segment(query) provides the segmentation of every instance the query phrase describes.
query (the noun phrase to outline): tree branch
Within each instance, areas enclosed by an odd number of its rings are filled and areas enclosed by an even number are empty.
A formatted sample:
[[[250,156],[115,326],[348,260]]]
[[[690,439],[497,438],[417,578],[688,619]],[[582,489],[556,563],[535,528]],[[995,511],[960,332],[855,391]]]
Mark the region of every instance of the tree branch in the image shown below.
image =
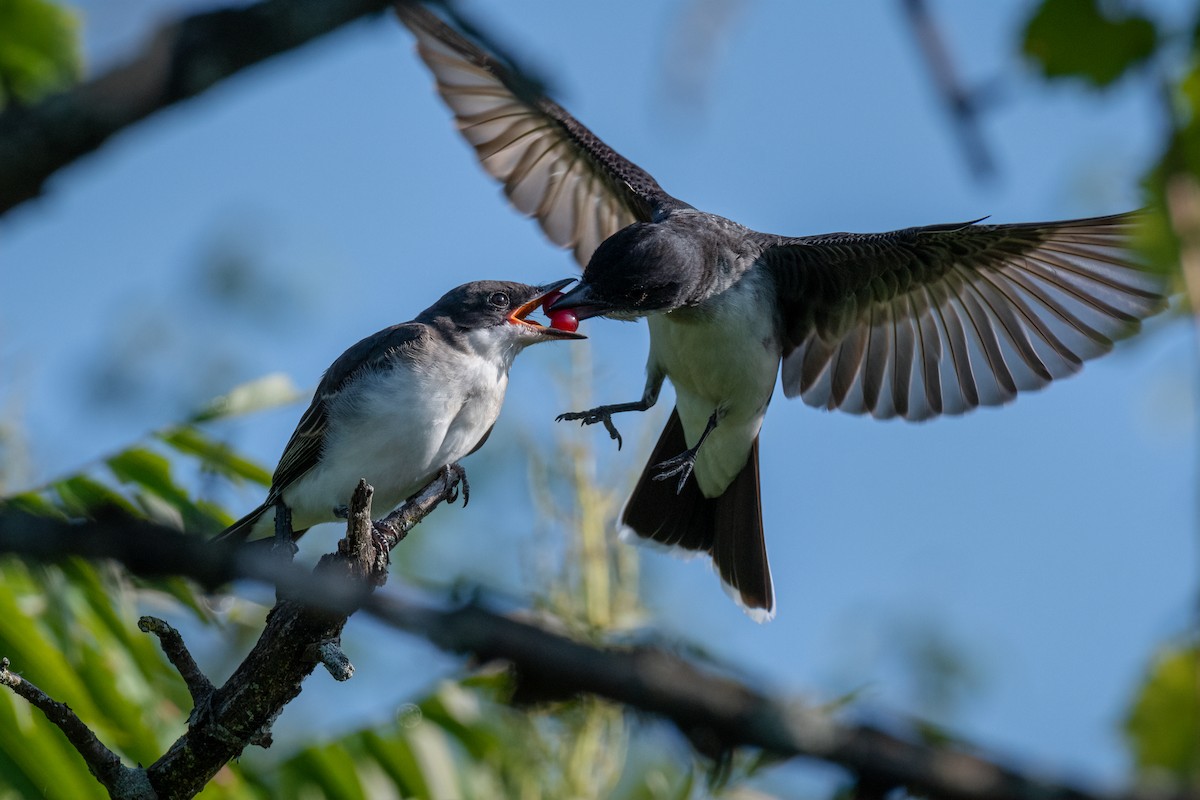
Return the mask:
[[[107,748],[96,736],[74,713],[67,704],[55,701],[35,685],[9,670],[10,663],[8,658],[1,658],[0,663],[0,685],[6,686],[33,706],[42,711],[46,718],[60,729],[74,748],[80,753],[92,775],[114,796],[151,800],[156,797],[144,771],[124,766],[117,755]]]
[[[152,633],[157,636],[164,653],[170,662],[180,674],[188,689],[195,707],[199,707],[209,699],[215,687],[203,673],[191,655],[178,631],[163,620],[150,616],[142,616],[137,623],[142,632]]]
[[[227,687],[252,678],[265,684],[279,708],[299,691],[299,682],[322,658],[310,645],[335,640],[341,622],[301,626],[297,620],[341,620],[357,605],[395,627],[422,636],[446,650],[512,663],[523,697],[536,699],[592,693],[672,720],[702,752],[712,755],[745,744],[786,756],[808,756],[842,766],[872,787],[903,787],[948,800],[1145,800],[1149,794],[1106,794],[1022,773],[989,760],[963,746],[926,744],[916,735],[839,722],[832,715],[767,695],[655,647],[599,648],[476,606],[448,609],[410,602],[385,594],[372,594],[360,583],[347,582],[347,565],[311,573],[248,552],[214,554],[223,549],[203,541],[199,553],[186,555],[196,539],[145,523],[136,524],[154,535],[141,539],[127,565],[158,576],[166,572],[194,576],[213,585],[246,576],[274,582],[286,597],[304,598],[308,611],[291,600],[273,610],[262,639],[231,680],[215,693],[210,712],[184,738],[197,735],[202,724],[209,737],[229,733],[232,742],[205,744],[229,760],[271,716],[262,711],[246,715],[237,705],[247,697]],[[69,524],[0,509],[0,548],[51,561],[74,555],[121,557],[129,552],[127,530],[104,523]],[[162,776],[169,764],[172,776],[194,788],[203,785],[202,770],[173,749],[149,770]],[[451,476],[442,476],[411,502],[419,506],[450,497]],[[1154,793],[1154,800],[1188,800],[1188,794]],[[274,648],[275,657],[267,658],[266,647]],[[357,569],[371,571],[360,559]]]
[[[159,110],[199,94],[224,79],[253,64],[296,47],[364,15],[384,9],[386,0],[263,0],[259,3],[197,14],[161,28],[130,62],[78,87],[29,107],[11,107],[0,114],[0,214],[39,194],[47,178],[68,163],[96,149],[113,134]]]
[[[322,557],[311,575],[269,552],[259,557],[257,569],[278,573],[285,580],[277,581],[279,600],[268,615],[265,629],[252,650],[224,685],[212,692],[207,703],[195,710],[190,727],[147,772],[151,783],[163,797],[190,797],[199,792],[218,770],[251,743],[269,744],[269,728],[285,706],[300,693],[303,681],[318,664],[325,664],[334,676],[344,681],[354,670],[340,648],[340,635],[348,617],[387,578],[386,550],[403,539],[377,540],[370,513],[373,490],[363,479],[357,487],[350,503],[346,537],[339,541],[337,552]],[[442,502],[457,496],[458,473],[445,472],[399,509],[386,517],[380,524],[401,526],[406,533]],[[333,587],[333,603],[311,603],[312,584]],[[252,545],[242,550],[268,549]]]

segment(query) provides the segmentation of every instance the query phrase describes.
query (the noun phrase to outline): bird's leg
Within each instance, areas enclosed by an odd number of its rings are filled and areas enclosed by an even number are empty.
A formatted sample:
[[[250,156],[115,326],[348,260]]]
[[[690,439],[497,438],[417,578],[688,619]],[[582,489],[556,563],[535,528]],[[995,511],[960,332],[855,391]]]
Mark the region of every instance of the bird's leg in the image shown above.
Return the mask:
[[[286,504],[281,496],[275,502],[275,531],[271,549],[271,554],[278,554],[280,558],[289,561],[294,557],[298,550],[292,525],[292,511]]]
[[[556,421],[569,421],[580,420],[582,425],[590,425],[602,421],[612,440],[616,440],[620,451],[622,444],[622,439],[611,419],[613,414],[631,411],[645,411],[655,405],[665,376],[659,369],[648,367],[647,380],[642,398],[638,401],[633,402],[600,406],[586,411],[565,413],[556,417]]]
[[[655,465],[658,472],[653,476],[653,480],[662,481],[678,475],[677,494],[681,493],[686,482],[693,472],[698,452],[708,436],[718,425],[720,414],[720,409],[713,412],[708,421],[706,428],[695,445],[677,456]]]
[[[645,411],[653,405],[644,399],[634,402],[599,406],[590,410],[578,412],[567,412],[556,417],[556,421],[581,421],[581,425],[590,425],[599,422],[603,423],[611,438],[617,441],[619,450],[622,445],[622,438],[611,419],[613,414],[634,411]]]

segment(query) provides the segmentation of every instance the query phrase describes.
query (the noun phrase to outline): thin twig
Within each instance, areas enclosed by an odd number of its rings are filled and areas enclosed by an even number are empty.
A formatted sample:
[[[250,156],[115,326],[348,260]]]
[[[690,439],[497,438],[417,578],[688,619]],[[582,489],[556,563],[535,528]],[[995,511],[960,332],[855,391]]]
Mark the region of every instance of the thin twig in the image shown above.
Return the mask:
[[[10,663],[8,658],[1,658],[0,663],[0,685],[6,686],[44,714],[46,718],[60,729],[85,761],[90,772],[112,795],[127,798],[156,798],[148,779],[145,770],[126,767],[117,755],[107,748],[89,728],[78,718],[68,705],[54,700],[35,685],[9,670]]]
[[[163,652],[182,677],[190,693],[194,706],[202,706],[211,696],[214,686],[201,670],[190,653],[179,632],[162,619],[150,616],[142,616],[137,623],[141,632],[152,633],[159,639]]]

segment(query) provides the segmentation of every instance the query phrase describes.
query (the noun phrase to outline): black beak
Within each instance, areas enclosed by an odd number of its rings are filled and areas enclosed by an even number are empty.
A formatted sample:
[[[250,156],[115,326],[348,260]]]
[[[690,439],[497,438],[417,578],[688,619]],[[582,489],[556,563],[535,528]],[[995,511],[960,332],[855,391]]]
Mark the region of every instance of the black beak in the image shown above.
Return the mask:
[[[596,298],[590,286],[584,282],[580,282],[573,289],[566,293],[551,305],[549,310],[554,311],[562,309],[574,310],[578,319],[582,320],[604,314],[608,308],[606,304]]]
[[[526,330],[533,329],[539,335],[548,339],[587,339],[585,335],[542,325],[526,318],[538,308],[546,296],[573,282],[575,278],[568,278],[537,287],[535,296],[512,312],[508,318],[508,323],[526,326]]]
[[[538,295],[539,300],[549,293],[556,291],[568,285],[576,280],[575,278],[567,278],[537,287]]]

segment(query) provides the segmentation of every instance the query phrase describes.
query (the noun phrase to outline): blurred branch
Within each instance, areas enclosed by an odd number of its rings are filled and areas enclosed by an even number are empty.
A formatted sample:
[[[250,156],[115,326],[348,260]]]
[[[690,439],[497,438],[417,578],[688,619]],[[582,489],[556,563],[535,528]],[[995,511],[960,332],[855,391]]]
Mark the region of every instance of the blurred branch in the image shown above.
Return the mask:
[[[305,43],[368,13],[380,11],[388,4],[383,0],[264,0],[258,3],[196,14],[161,28],[130,62],[91,81],[31,106],[11,107],[0,114],[0,214],[39,194],[46,180],[59,169],[96,148],[118,131],[160,110],[201,93],[244,68]]]
[[[511,663],[524,697],[555,698],[588,692],[669,719],[704,753],[716,757],[739,745],[750,745],[784,757],[812,757],[840,765],[871,786],[901,787],[945,800],[1142,800],[1144,794],[1103,794],[1028,775],[981,757],[961,746],[933,745],[871,726],[842,724],[826,713],[772,697],[655,647],[601,648],[579,642],[532,624],[475,606],[447,609],[371,592],[374,548],[343,543],[311,573],[246,549],[222,548],[149,523],[69,523],[0,509],[0,549],[50,561],[74,555],[117,558],[141,573],[189,575],[211,586],[248,576],[276,584],[286,599],[274,608],[258,645],[226,685],[218,689],[187,732],[148,772],[160,794],[175,796],[197,791],[299,692],[300,682],[322,658],[311,645],[335,641],[347,614],[359,606],[392,626],[424,637],[445,650]],[[429,509],[452,495],[452,476],[443,475],[415,503]],[[360,545],[364,536],[389,536],[377,529],[357,534]],[[352,527],[363,528],[361,513],[352,513]],[[260,702],[263,694],[273,697],[271,705]],[[1158,791],[1155,800],[1171,797]]]
[[[992,178],[997,168],[981,132],[979,116],[982,104],[980,92],[968,90],[961,82],[940,31],[924,0],[900,0],[911,26],[919,48],[931,72],[935,85],[950,116],[959,142],[972,173],[978,179]]]

